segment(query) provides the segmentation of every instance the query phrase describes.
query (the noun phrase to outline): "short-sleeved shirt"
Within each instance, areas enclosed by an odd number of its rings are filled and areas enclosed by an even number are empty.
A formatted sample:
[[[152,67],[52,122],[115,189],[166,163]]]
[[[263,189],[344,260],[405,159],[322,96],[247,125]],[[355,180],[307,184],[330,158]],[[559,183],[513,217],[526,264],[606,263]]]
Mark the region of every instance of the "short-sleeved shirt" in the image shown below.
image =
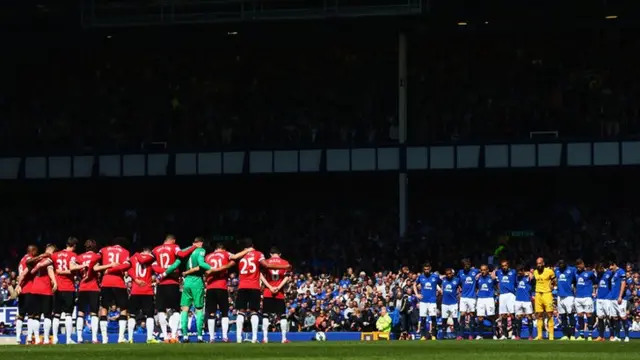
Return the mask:
[[[277,287],[281,284],[285,277],[287,270],[283,269],[264,269],[264,275],[269,285],[273,287]],[[284,299],[284,293],[282,290],[275,294],[272,293],[269,289],[265,287],[263,295],[265,298],[269,298]],[[287,261],[281,258],[277,257],[273,257],[266,260],[268,263],[276,265],[290,265]]]
[[[205,262],[215,269],[228,265],[230,261],[231,254],[224,250],[217,250],[205,256]],[[211,289],[226,290],[227,288],[228,271],[223,271],[221,272],[216,272],[211,274],[206,277],[206,288]]]
[[[535,287],[535,293],[551,293],[553,289],[551,285],[553,280],[555,279],[555,274],[553,270],[549,268],[544,268],[544,270],[540,273],[538,269],[534,269],[534,277],[536,282]]]
[[[107,265],[113,263],[123,264],[129,260],[129,251],[118,245],[105,247],[100,250],[102,265]],[[103,287],[126,288],[124,280],[124,272],[120,271],[108,272],[108,271],[103,274],[101,286]]]
[[[52,254],[51,258],[53,262],[54,268],[61,271],[68,271],[71,264],[76,262],[76,258],[77,256],[73,251],[63,250]],[[56,279],[58,287],[58,291],[67,292],[71,292],[75,291],[75,287],[74,280],[75,275],[72,273],[67,275],[56,274]]]
[[[261,288],[259,274],[260,276],[260,262],[265,259],[263,253],[253,250],[245,255],[239,262],[239,282],[238,289],[247,289],[260,290]]]
[[[96,292],[100,290],[98,282],[98,273],[93,269],[95,265],[97,265],[101,258],[101,255],[92,251],[88,251],[76,257],[76,263],[80,265],[84,265],[87,267],[81,271],[81,277],[79,287],[79,291],[82,292],[88,291],[92,292]]]

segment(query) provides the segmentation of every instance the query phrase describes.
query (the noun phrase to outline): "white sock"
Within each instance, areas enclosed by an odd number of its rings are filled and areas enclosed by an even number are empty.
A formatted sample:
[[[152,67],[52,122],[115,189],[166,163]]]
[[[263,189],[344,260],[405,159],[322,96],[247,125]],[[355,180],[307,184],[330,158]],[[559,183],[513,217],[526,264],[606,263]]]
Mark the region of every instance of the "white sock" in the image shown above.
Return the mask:
[[[262,324],[263,336],[263,341],[268,341],[268,335],[269,327],[270,323],[268,318],[264,316]],[[253,321],[253,318],[252,319]]]
[[[228,336],[229,323],[229,319],[228,317],[224,317],[221,319],[222,327],[222,338],[227,340]]]
[[[32,340],[33,330],[33,326],[32,319],[28,318],[25,319],[27,326],[27,334],[25,340],[25,344],[27,344]]]
[[[133,336],[136,323],[136,320],[132,318],[129,318],[128,321],[128,339],[131,340],[133,339]]]
[[[281,319],[280,322],[281,331],[282,335],[282,341],[287,341],[286,336],[288,329],[288,321],[285,319]]]
[[[17,319],[15,323],[16,329],[16,341],[19,342],[21,341],[22,328],[23,324],[23,320],[19,319]]]
[[[98,331],[100,323],[99,317],[95,315],[92,315],[91,318],[91,325],[90,323],[92,338],[92,342],[98,342]],[[84,323],[83,326],[84,328]]]
[[[146,321],[147,335],[147,340],[153,340],[154,324],[154,318],[152,317],[148,317]]]
[[[84,320],[84,316],[78,316],[76,319],[76,326],[77,342],[79,343],[83,342],[83,338]]]
[[[50,343],[49,338],[49,337],[51,330],[52,320],[49,318],[45,318],[43,322],[43,327],[44,333],[43,338],[44,340],[42,341],[46,344]]]
[[[66,314],[65,320],[64,321],[65,325],[66,343],[68,344],[72,341],[71,336],[71,335],[73,331],[73,319],[71,314]]]
[[[242,342],[242,336],[244,321],[244,315],[238,314],[236,321],[236,329],[237,329],[236,333],[237,337],[237,341],[238,343]]]
[[[168,324],[167,317],[165,312],[158,312],[158,319],[159,325],[161,329],[162,338],[167,340],[168,335],[167,330]]]
[[[127,325],[127,320],[120,320],[118,321],[119,329],[119,334],[118,339],[119,341],[123,339],[124,339],[125,332]],[[135,324],[135,319],[134,321],[134,326]]]
[[[258,331],[259,327],[259,319],[258,315],[254,314],[253,314],[250,319],[252,331],[252,341],[257,340]]]
[[[213,341],[215,338],[215,322],[216,324],[215,318],[209,318],[207,322],[208,324],[208,328],[210,336],[210,341]]]
[[[34,319],[30,319],[29,322],[30,323],[32,328],[33,340],[35,343],[39,343],[40,341],[39,336],[39,332],[40,324],[39,320]]]
[[[104,343],[108,343],[108,332],[107,334],[108,321],[104,320],[101,320],[100,323],[100,330],[102,337],[102,342]]]
[[[58,338],[60,322],[60,318],[54,317],[52,321],[52,328],[53,342],[54,344],[58,343]]]
[[[172,338],[177,339],[178,337],[178,332],[180,328],[180,320],[181,322],[180,316],[180,312],[175,312],[170,316],[169,321],[169,326],[171,330],[171,332]]]

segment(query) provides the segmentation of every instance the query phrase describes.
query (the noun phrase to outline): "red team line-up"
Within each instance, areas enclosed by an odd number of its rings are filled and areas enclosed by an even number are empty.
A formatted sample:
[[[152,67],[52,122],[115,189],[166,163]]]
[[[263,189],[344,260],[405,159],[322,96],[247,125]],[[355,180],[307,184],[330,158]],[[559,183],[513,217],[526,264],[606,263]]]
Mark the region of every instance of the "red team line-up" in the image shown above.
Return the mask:
[[[98,332],[102,333],[102,342],[107,343],[107,313],[110,306],[115,305],[120,310],[118,342],[125,342],[125,328],[131,343],[136,322],[135,317],[140,314],[146,318],[147,342],[157,342],[153,335],[155,312],[164,342],[177,342],[181,321],[180,311],[186,308],[181,304],[180,273],[177,269],[167,274],[167,270],[181,258],[187,257],[203,245],[202,239],[197,237],[193,245],[185,249],[180,249],[174,236],[168,235],[163,244],[151,250],[146,249],[131,256],[129,251],[121,246],[124,239],[116,238],[111,246],[105,247],[98,251],[95,239],[84,242],[85,252],[79,255],[75,253],[78,240],[70,237],[64,250],[58,252],[55,245],[47,245],[44,253],[38,254],[38,246],[30,245],[25,256],[20,260],[17,292],[19,296],[19,313],[16,320],[16,341],[20,344],[23,326],[26,321],[27,328],[26,343],[40,343],[40,321],[44,332],[41,343],[49,345],[49,334],[53,331],[53,343],[57,344],[61,317],[68,335],[73,327],[72,315],[76,301],[75,276],[80,278],[77,296],[77,317],[76,321],[77,341],[82,343],[85,318],[90,315],[92,343],[98,343]],[[257,340],[260,305],[261,297],[263,305],[262,314],[281,317],[285,310],[285,297],[282,288],[289,280],[286,269],[290,267],[289,263],[280,257],[277,249],[272,249],[271,259],[265,259],[261,252],[253,250],[250,239],[246,239],[247,248],[238,254],[230,254],[220,243],[215,251],[207,255],[203,261],[213,270],[206,272],[206,311],[210,314],[208,325],[212,340],[215,329],[215,314],[218,308],[221,312],[222,339],[226,342],[229,327],[228,310],[227,269],[235,265],[235,259],[239,261],[244,270],[239,272],[238,296],[235,307],[239,310],[238,323],[248,315],[252,326],[252,341]],[[282,341],[286,343],[287,320],[281,319]],[[263,319],[264,338],[266,342],[269,320],[266,315]],[[131,292],[126,291],[125,275],[129,275],[132,281]],[[195,303],[196,311],[202,311],[202,305]],[[241,326],[236,335],[241,341]],[[67,343],[72,343],[71,336],[66,336]],[[250,261],[253,266],[246,266]]]

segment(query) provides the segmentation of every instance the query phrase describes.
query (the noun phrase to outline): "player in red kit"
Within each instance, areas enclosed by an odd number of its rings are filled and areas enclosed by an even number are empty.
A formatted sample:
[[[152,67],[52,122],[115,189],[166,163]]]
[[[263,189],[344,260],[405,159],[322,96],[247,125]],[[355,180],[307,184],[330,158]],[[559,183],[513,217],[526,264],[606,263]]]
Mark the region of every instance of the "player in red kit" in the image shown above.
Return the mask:
[[[100,288],[98,282],[98,276],[99,272],[103,271],[115,265],[116,264],[100,265],[101,255],[96,252],[97,248],[96,240],[91,239],[87,239],[84,244],[85,252],[77,256],[75,262],[71,263],[75,266],[82,266],[78,294],[76,327],[77,335],[77,343],[83,343],[83,332],[86,313],[91,317],[91,331],[93,343],[98,343],[99,318]]]
[[[277,270],[280,269],[288,269],[290,265],[281,265],[269,264],[262,253],[253,249],[253,244],[252,240],[248,238],[244,240],[245,250],[230,257],[234,261],[239,259],[239,283],[237,296],[235,306],[238,312],[237,321],[237,342],[241,344],[244,320],[246,315],[250,314],[250,319],[252,331],[252,342],[256,344],[257,340],[259,321],[258,313],[260,309],[261,295],[262,297],[260,279],[261,268]]]
[[[75,305],[75,294],[74,273],[83,267],[76,264],[76,255],[75,250],[78,240],[73,237],[67,239],[66,249],[52,254],[51,258],[55,269],[58,288],[54,295],[53,310],[53,344],[57,344],[61,316],[65,313],[66,344],[72,344],[71,334],[73,325],[73,321],[72,316]]]
[[[158,321],[161,329],[162,337],[166,342],[177,341],[180,324],[180,297],[181,297],[179,281],[180,277],[180,272],[177,268],[173,273],[160,279],[157,285],[156,292],[156,308],[158,315]],[[153,265],[153,270],[157,275],[164,274],[169,267],[180,258],[188,257],[195,250],[196,246],[191,246],[183,250],[177,245],[175,236],[171,235],[167,235],[163,244],[153,249],[152,253],[155,258]],[[169,325],[172,333],[170,339],[167,333],[167,325]],[[167,322],[167,309],[172,311],[171,316]]]
[[[44,316],[43,325],[43,344],[49,344],[49,336],[51,329],[52,321],[51,319],[52,315],[53,295],[57,289],[57,282],[54,269],[53,262],[49,256],[39,261],[30,272],[34,277],[30,298],[29,311],[33,325],[34,337],[37,344],[39,337],[40,318]],[[46,253],[52,255],[56,249],[55,245],[49,244],[46,248]]]
[[[264,284],[263,301],[263,343],[268,343],[268,334],[270,323],[270,318],[275,320],[279,319],[280,323],[282,338],[282,343],[288,343],[286,336],[288,328],[288,323],[286,319],[286,314],[285,297],[283,287],[288,283],[290,279],[287,275],[287,270],[281,269],[273,269],[264,271],[260,275],[260,281]],[[270,265],[289,266],[288,262],[280,257],[281,253],[276,247],[272,247],[270,251],[270,258],[265,261]]]
[[[221,316],[221,320],[222,336],[223,342],[228,342],[228,338],[229,320],[228,316],[229,308],[229,297],[227,281],[228,275],[227,269],[228,269],[236,264],[231,258],[232,254],[227,251],[222,243],[218,243],[214,251],[205,257],[205,262],[211,266],[211,268],[219,271],[210,273],[206,277],[206,311],[208,314],[208,325],[210,336],[210,342],[214,342],[215,334],[216,312],[220,310]]]
[[[33,245],[29,245],[27,248],[27,254],[22,257],[19,264],[19,270],[18,285],[16,291],[18,294],[18,315],[16,318],[16,340],[19,345],[21,342],[21,336],[24,319],[27,319],[27,335],[26,342],[27,344],[31,342],[32,329],[33,321],[29,319],[28,315],[30,315],[29,308],[29,304],[34,302],[30,300],[31,291],[33,285],[34,275],[29,272],[41,260],[50,256],[50,254],[46,253],[39,255],[37,246]],[[39,318],[38,320],[38,327],[39,325]]]
[[[119,327],[118,343],[126,342],[124,336],[127,323],[127,311],[128,295],[124,277],[125,271],[129,269],[130,265],[129,260],[129,251],[121,246],[126,240],[122,238],[115,238],[112,243],[114,245],[105,247],[100,250],[101,260],[101,265],[111,265],[109,269],[104,270],[101,286],[100,323],[100,327],[103,343],[108,343],[107,330],[107,312],[110,306],[114,305],[120,310],[120,316],[118,321]]]
[[[129,261],[131,265],[128,271],[128,273],[132,280],[132,284],[129,301],[129,313],[128,328],[129,342],[133,344],[133,335],[136,323],[136,316],[142,321],[146,321],[147,343],[157,343],[153,336],[154,324],[154,315],[155,311],[154,300],[153,277],[152,269],[150,264],[153,259],[150,248],[146,247],[139,253],[134,254]]]

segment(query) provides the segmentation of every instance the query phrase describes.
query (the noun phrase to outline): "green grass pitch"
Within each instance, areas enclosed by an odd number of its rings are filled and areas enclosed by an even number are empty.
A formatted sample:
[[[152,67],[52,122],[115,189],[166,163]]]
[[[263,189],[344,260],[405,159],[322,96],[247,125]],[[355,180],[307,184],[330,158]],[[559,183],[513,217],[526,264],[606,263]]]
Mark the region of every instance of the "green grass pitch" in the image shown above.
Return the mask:
[[[460,359],[478,360],[567,359],[596,359],[619,360],[640,358],[640,341],[625,343],[562,342],[494,341],[453,341],[433,342],[427,341],[393,342],[312,342],[281,344],[128,344],[96,345],[18,346],[0,346],[0,355],[3,360],[127,360],[150,359],[165,360],[182,359],[187,360],[222,359],[226,360],[243,359],[304,359],[331,360],[400,359],[404,360],[421,359],[441,359],[445,360]]]

